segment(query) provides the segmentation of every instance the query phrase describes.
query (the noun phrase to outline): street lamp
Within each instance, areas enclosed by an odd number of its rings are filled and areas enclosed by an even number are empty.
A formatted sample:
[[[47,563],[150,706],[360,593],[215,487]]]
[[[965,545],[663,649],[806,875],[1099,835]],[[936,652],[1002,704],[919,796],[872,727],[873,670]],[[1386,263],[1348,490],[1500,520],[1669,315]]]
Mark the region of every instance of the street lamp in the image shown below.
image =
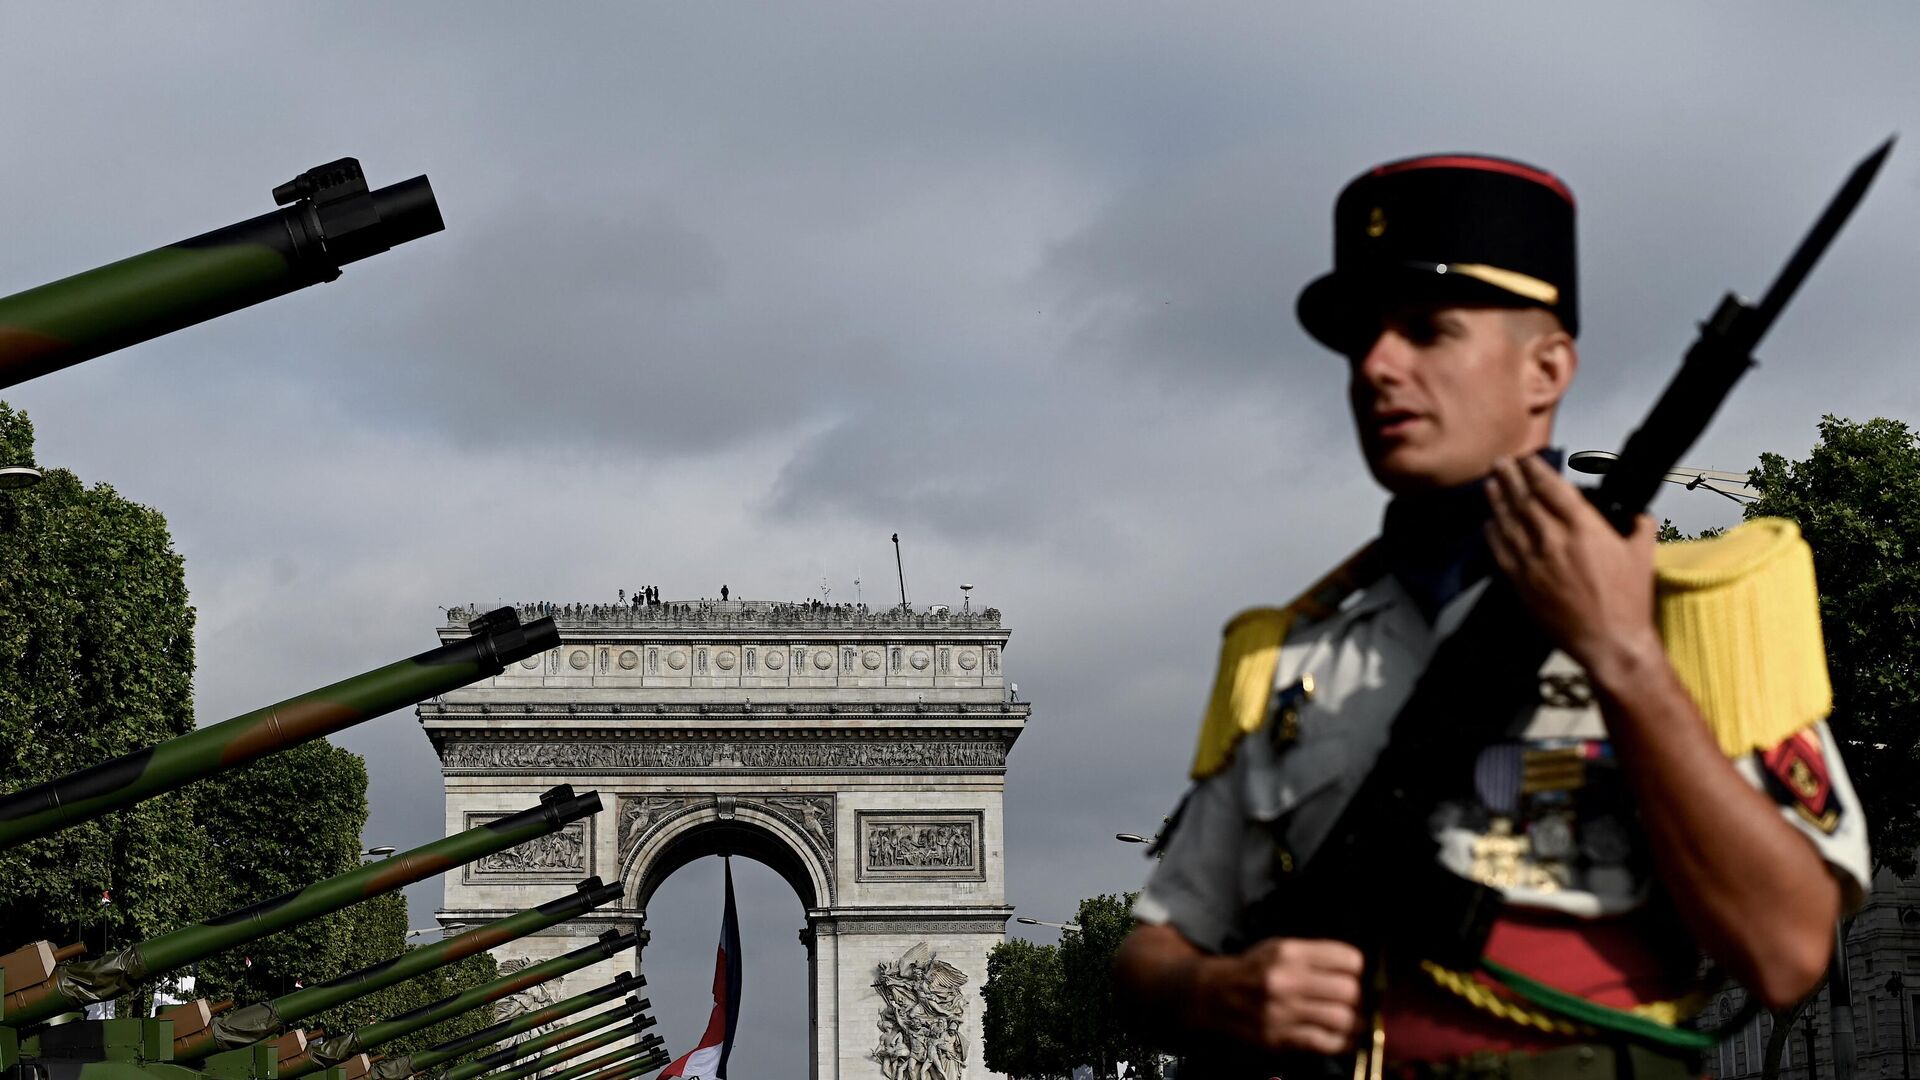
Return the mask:
[[[1685,487],[1689,490],[1702,489],[1713,492],[1741,504],[1757,500],[1759,496],[1752,491],[1749,476],[1744,474],[1682,466],[1665,472],[1662,480]],[[1577,472],[1599,475],[1608,472],[1619,456],[1611,452],[1595,450],[1573,452],[1567,459],[1567,466]]]
[[[1040,920],[1028,917],[1021,916],[1015,918],[1015,922],[1027,925],[1051,927],[1065,931],[1080,932],[1081,926],[1076,923],[1065,923]]]
[[[384,858],[389,857],[397,851],[396,847],[383,845],[364,850],[360,855],[361,859],[372,858]]]
[[[1134,833],[1123,832],[1115,834],[1115,840],[1130,844],[1149,844],[1153,843],[1153,838]]]
[[[39,469],[22,465],[0,467],[0,490],[18,490],[31,487],[40,482],[43,476]]]
[[[432,933],[440,933],[444,935],[448,935],[465,928],[467,924],[459,922],[455,922],[439,926],[407,930],[404,936],[410,938]]]

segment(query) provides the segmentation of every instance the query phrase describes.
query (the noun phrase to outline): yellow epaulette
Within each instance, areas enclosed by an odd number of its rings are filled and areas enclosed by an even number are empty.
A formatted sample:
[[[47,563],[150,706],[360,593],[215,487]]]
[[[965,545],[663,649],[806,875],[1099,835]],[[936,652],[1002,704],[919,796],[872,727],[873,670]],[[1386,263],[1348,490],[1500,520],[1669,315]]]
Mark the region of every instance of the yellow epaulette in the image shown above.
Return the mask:
[[[1792,521],[1761,517],[1711,539],[1664,544],[1656,550],[1657,621],[1671,663],[1730,758],[1771,746],[1828,715],[1831,702],[1811,552]],[[1284,607],[1251,608],[1238,614],[1226,625],[1216,677],[1199,735],[1190,776],[1199,781],[1227,766],[1240,739],[1265,723],[1281,646],[1295,618],[1321,618],[1337,609],[1342,599],[1380,573],[1375,546],[1369,545]]]
[[[1655,551],[1658,624],[1669,659],[1729,758],[1770,748],[1829,714],[1832,706],[1812,554],[1793,521],[1758,517],[1711,539],[1664,544]]]
[[[1378,573],[1375,545],[1369,544],[1282,608],[1256,607],[1237,614],[1225,627],[1217,675],[1202,724],[1190,776],[1198,781],[1225,767],[1241,737],[1259,728],[1264,721],[1283,640],[1296,617],[1321,618],[1337,609],[1343,599]]]

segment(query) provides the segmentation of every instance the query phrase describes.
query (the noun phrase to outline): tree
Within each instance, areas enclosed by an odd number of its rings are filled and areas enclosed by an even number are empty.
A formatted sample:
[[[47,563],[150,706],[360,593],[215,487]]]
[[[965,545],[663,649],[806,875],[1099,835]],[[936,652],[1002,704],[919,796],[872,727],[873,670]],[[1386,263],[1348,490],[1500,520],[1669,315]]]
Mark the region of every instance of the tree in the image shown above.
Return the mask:
[[[1778,454],[1764,454],[1751,482],[1762,496],[1747,508],[1747,516],[1779,516],[1795,521],[1813,549],[1834,703],[1830,724],[1867,817],[1875,862],[1907,877],[1915,871],[1915,846],[1920,843],[1920,674],[1915,665],[1920,652],[1920,441],[1906,423],[1880,418],[1859,423],[1827,416],[1819,424],[1820,442],[1804,460],[1792,461]]]
[[[197,793],[209,812],[202,816],[210,865],[219,868],[209,883],[208,907],[217,912],[232,911],[355,869],[360,864],[361,834],[367,815],[365,762],[357,755],[318,739],[200,782]],[[287,993],[300,984],[312,985],[399,951],[400,940],[381,955],[367,956],[367,942],[357,937],[351,908],[296,925],[271,936],[208,959],[200,965],[201,995],[250,1002]]]
[[[192,731],[193,609],[189,606],[182,565],[161,513],[125,499],[105,484],[87,488],[68,470],[48,469],[36,488],[0,493],[0,775],[11,792]],[[178,929],[354,868],[366,815],[366,771],[361,757],[319,740],[0,853],[2,950],[43,938],[62,944],[83,939],[94,953]],[[251,1002],[389,958],[405,949],[405,901],[396,894],[373,899],[202,962],[200,993]],[[492,958],[481,955],[341,1008],[337,1020],[352,1026],[404,1012],[495,976]],[[26,415],[0,402],[0,465],[34,463],[33,426]],[[401,1041],[422,1046],[485,1026],[487,1009]]]
[[[997,944],[989,953],[983,994],[983,1059],[987,1069],[1023,1080],[1043,1080],[1070,1075],[1073,1063],[1069,1056],[1064,1022],[1063,975],[1058,947],[1014,939]]]
[[[1060,946],[1061,963],[1072,1049],[1077,1060],[1093,1065],[1098,1076],[1114,1076],[1120,1061],[1131,1062],[1134,1076],[1158,1077],[1157,1052],[1134,1032],[1116,1002],[1112,974],[1115,955],[1133,925],[1131,909],[1136,893],[1120,896],[1105,894],[1081,901],[1075,921],[1080,930],[1063,933]]]
[[[161,514],[122,497],[104,483],[87,489],[70,470],[50,469],[34,488],[0,493],[0,769],[8,790],[17,790],[192,730],[193,610],[188,604],[183,565]],[[169,930],[202,914],[204,851],[193,792],[183,790],[0,852],[0,926],[6,927],[4,949],[42,938],[61,943],[84,940],[97,955],[104,937],[115,947]],[[0,464],[32,464],[36,458],[29,417],[0,402]]]
[[[1158,1053],[1131,1030],[1115,1001],[1111,973],[1115,954],[1134,923],[1130,911],[1135,894],[1116,896],[1108,894],[1081,901],[1074,928],[1064,931],[1059,946],[1039,946],[1020,941],[1003,942],[990,953],[987,982],[981,991],[986,1001],[984,1057],[988,1068],[1023,1077],[1058,1077],[1081,1065],[1090,1065],[1099,1077],[1114,1077],[1121,1062],[1129,1063],[1132,1077],[1159,1077]]]

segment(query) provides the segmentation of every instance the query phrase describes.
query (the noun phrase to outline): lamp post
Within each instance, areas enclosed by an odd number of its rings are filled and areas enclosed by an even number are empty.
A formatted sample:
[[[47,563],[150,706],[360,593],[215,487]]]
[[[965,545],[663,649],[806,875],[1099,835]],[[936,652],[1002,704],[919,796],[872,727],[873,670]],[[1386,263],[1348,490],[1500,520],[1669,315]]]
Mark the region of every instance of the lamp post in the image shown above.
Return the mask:
[[[0,467],[0,490],[18,490],[31,487],[40,482],[44,476],[39,469],[28,466],[15,465]]]
[[[439,926],[407,930],[404,936],[408,938],[434,933],[449,934],[465,928],[467,924],[459,922],[455,922]]]
[[[1134,833],[1122,832],[1115,834],[1115,839],[1120,842],[1132,844],[1149,844],[1153,842],[1151,837],[1144,836]]]
[[[1081,926],[1076,923],[1065,923],[1040,920],[1023,916],[1015,917],[1015,922],[1026,925],[1051,927],[1064,931],[1080,932]]]
[[[396,852],[396,847],[381,845],[364,850],[359,856],[363,859],[372,858],[387,858]]]
[[[1723,471],[1684,466],[1666,471],[1663,480],[1693,490],[1708,490],[1741,504],[1757,500],[1759,496],[1752,491],[1748,475]],[[1595,450],[1573,452],[1567,459],[1567,466],[1577,472],[1597,475],[1606,473],[1619,456],[1611,452]]]

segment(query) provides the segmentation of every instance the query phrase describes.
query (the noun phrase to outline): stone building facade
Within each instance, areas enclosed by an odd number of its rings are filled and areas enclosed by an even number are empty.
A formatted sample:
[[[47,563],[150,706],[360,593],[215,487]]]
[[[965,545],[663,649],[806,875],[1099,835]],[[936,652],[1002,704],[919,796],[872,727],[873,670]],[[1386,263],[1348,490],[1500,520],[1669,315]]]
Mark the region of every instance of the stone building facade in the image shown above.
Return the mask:
[[[800,936],[810,961],[811,1076],[817,1080],[898,1080],[921,1075],[982,1079],[980,998],[988,950],[1005,937],[1002,797],[1007,756],[1029,716],[1029,705],[1012,700],[1002,663],[1009,638],[997,611],[963,612],[732,601],[646,605],[529,605],[522,621],[554,614],[562,643],[494,677],[419,706],[418,719],[442,760],[449,833],[530,805],[554,783],[601,792],[605,810],[554,835],[477,862],[447,877],[442,922],[476,923],[546,901],[589,874],[626,883],[623,902],[498,950],[503,965],[539,961],[578,947],[608,928],[644,928],[647,901],[672,872],[695,858],[727,852],[765,862],[793,887],[807,913]],[[529,1007],[593,988],[645,959],[625,956],[535,989]],[[455,607],[440,637],[457,640],[476,612]]]
[[[1920,880],[1896,878],[1890,871],[1880,870],[1865,908],[1849,923],[1847,939],[1854,1033],[1855,1075],[1859,1080],[1907,1080],[1915,1075],[1912,1063],[1920,1054],[1920,1026],[1914,1004],[1920,997]],[[1834,1080],[1834,1056],[1829,1021],[1829,987],[1824,986],[1794,1024],[1781,1055],[1780,1080]],[[1761,1013],[1707,1059],[1707,1072],[1718,1080],[1755,1080],[1762,1075],[1767,1043],[1775,1028],[1770,1017]],[[1707,1012],[1717,1024],[1733,1020],[1745,1003],[1744,990],[1735,989],[1720,993]],[[1889,989],[1889,976],[1898,974],[1894,989]]]

